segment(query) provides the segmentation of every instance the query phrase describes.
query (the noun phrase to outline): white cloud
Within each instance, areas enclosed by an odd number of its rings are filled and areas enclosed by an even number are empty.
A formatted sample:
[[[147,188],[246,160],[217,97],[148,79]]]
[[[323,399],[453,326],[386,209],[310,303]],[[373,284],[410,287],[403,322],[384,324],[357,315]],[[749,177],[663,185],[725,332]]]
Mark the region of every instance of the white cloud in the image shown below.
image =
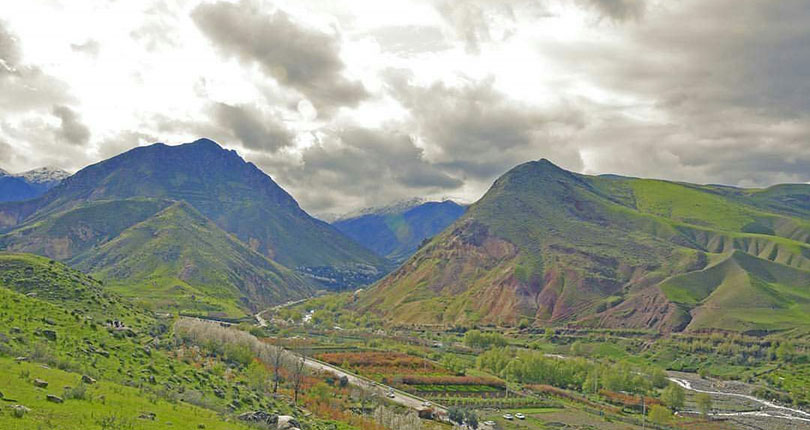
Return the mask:
[[[82,1],[30,0],[3,5],[0,45],[0,167],[16,171],[51,163],[70,170],[150,140],[178,143],[206,136],[241,150],[247,158],[260,164],[307,208],[327,212],[346,206],[382,203],[411,194],[476,199],[502,171],[519,162],[546,157],[568,168],[593,173],[608,172],[747,186],[810,180],[810,97],[805,72],[810,66],[810,11],[801,0],[770,2],[627,0],[473,0],[469,1],[279,0]],[[368,164],[368,172],[385,180],[360,181],[351,159]]]

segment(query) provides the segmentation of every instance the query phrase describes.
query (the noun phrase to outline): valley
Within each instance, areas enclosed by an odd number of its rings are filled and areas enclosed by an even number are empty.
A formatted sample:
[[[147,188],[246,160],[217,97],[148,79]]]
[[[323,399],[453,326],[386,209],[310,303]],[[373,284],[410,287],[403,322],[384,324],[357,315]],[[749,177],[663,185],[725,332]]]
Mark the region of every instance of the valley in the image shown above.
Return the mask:
[[[90,429],[191,428],[338,430],[487,429],[810,429],[810,185],[781,185],[763,189],[746,189],[614,176],[588,176],[567,171],[546,160],[524,163],[507,172],[473,205],[415,200],[360,211],[327,224],[307,214],[294,199],[258,168],[206,138],[174,147],[158,144],[137,148],[79,171],[34,198],[0,203],[0,427],[14,429],[62,428],[68,423]]]

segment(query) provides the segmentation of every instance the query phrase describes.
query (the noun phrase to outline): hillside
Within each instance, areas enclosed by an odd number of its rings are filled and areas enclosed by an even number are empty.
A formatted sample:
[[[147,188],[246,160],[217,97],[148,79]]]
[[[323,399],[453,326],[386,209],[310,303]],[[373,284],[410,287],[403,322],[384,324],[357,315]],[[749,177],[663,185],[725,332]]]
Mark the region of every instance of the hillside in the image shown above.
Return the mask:
[[[396,263],[400,263],[412,255],[426,239],[430,238],[442,231],[464,213],[466,207],[449,200],[439,202],[424,202],[418,201],[413,204],[379,208],[364,211],[360,214],[337,220],[332,225],[357,242],[381,256],[385,257]]]
[[[224,230],[234,235],[255,251],[292,269],[317,271],[325,282],[364,283],[377,278],[386,268],[388,263],[327,224],[310,216],[298,206],[297,202],[268,176],[251,163],[245,162],[236,152],[226,150],[207,138],[175,147],[161,144],[135,148],[112,158],[84,168],[33,202],[0,204],[0,224],[8,231],[29,228],[35,224],[53,222],[46,219],[96,202],[141,199],[185,201]],[[69,252],[62,254],[45,254],[68,261],[77,255]],[[127,216],[116,211],[103,217]],[[22,248],[14,239],[6,246]]]
[[[188,346],[172,332],[172,319],[163,319],[105,290],[100,282],[60,263],[35,255],[0,253],[0,396],[3,406],[0,415],[0,429],[72,428],[101,429],[110,428],[245,429],[255,428],[237,419],[238,414],[261,409],[278,414],[300,414],[289,402],[272,398],[247,369],[254,357],[249,349],[238,358],[234,351],[245,346],[228,345],[215,354],[203,355],[203,349]],[[316,419],[303,417],[308,428],[324,430],[332,428]]]
[[[447,325],[471,323],[515,324],[523,320],[536,325],[575,325],[673,330],[711,328],[750,330],[787,328],[810,323],[803,311],[805,304],[804,291],[810,291],[810,221],[806,207],[810,186],[778,186],[760,191],[614,176],[588,176],[565,171],[545,159],[515,167],[497,180],[483,198],[469,208],[463,216],[400,267],[361,296],[359,307],[376,312],[396,322]],[[705,290],[691,301],[677,298],[684,294],[674,287],[683,276],[691,276],[686,285],[703,284]],[[744,296],[745,290],[769,291],[779,296],[789,290],[791,296],[761,304],[759,295]],[[762,308],[787,309],[778,324],[763,320]],[[735,262],[735,270],[719,271],[710,268],[729,258]],[[741,300],[722,299],[730,291],[743,295]],[[714,319],[707,317],[727,308],[727,318]],[[791,280],[783,283],[775,274]]]
[[[254,311],[269,305],[306,297],[312,293],[312,288],[308,282],[288,269],[265,258],[222,230],[184,201],[173,204],[155,215],[126,229],[110,241],[70,260],[71,264],[112,284],[120,294],[156,304],[162,309],[168,308],[184,312],[201,313],[216,316],[243,316],[241,309]]]

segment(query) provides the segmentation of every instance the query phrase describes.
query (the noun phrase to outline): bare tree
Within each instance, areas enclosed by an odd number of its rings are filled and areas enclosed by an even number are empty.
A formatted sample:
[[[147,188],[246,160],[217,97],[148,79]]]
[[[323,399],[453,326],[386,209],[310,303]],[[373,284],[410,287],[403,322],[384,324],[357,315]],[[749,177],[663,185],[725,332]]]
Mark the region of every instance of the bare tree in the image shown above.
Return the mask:
[[[302,356],[297,358],[293,365],[292,373],[294,397],[294,403],[298,403],[298,397],[303,380],[305,375],[306,367],[306,358]]]
[[[277,393],[278,388],[280,379],[280,370],[284,363],[285,354],[285,350],[280,346],[276,346],[270,350],[269,355],[269,360],[273,370],[273,393]]]

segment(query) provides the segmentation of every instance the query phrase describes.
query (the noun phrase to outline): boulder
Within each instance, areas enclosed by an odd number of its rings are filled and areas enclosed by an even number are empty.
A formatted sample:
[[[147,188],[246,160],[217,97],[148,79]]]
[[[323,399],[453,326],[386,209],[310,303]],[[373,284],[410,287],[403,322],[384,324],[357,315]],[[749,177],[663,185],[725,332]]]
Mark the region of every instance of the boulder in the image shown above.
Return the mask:
[[[34,385],[40,388],[47,388],[48,386],[48,382],[40,379],[35,379],[33,382]]]
[[[285,415],[283,416],[278,416],[278,420],[276,426],[277,430],[292,430],[300,427],[300,425],[294,417]]]
[[[276,425],[279,420],[278,415],[260,410],[251,412],[247,412],[239,415],[237,418],[242,421],[248,422],[269,424],[270,425]]]
[[[152,412],[144,412],[139,415],[138,418],[144,420],[148,420],[155,421],[156,419],[156,414]]]
[[[97,382],[96,379],[93,378],[87,375],[82,375],[81,379],[81,383],[82,382],[89,385],[95,384]]]
[[[57,337],[57,334],[54,330],[46,329],[42,331],[42,335],[47,339],[51,341],[56,341]]]
[[[46,397],[46,400],[53,403],[63,403],[63,399],[62,398],[55,395],[48,394]]]

